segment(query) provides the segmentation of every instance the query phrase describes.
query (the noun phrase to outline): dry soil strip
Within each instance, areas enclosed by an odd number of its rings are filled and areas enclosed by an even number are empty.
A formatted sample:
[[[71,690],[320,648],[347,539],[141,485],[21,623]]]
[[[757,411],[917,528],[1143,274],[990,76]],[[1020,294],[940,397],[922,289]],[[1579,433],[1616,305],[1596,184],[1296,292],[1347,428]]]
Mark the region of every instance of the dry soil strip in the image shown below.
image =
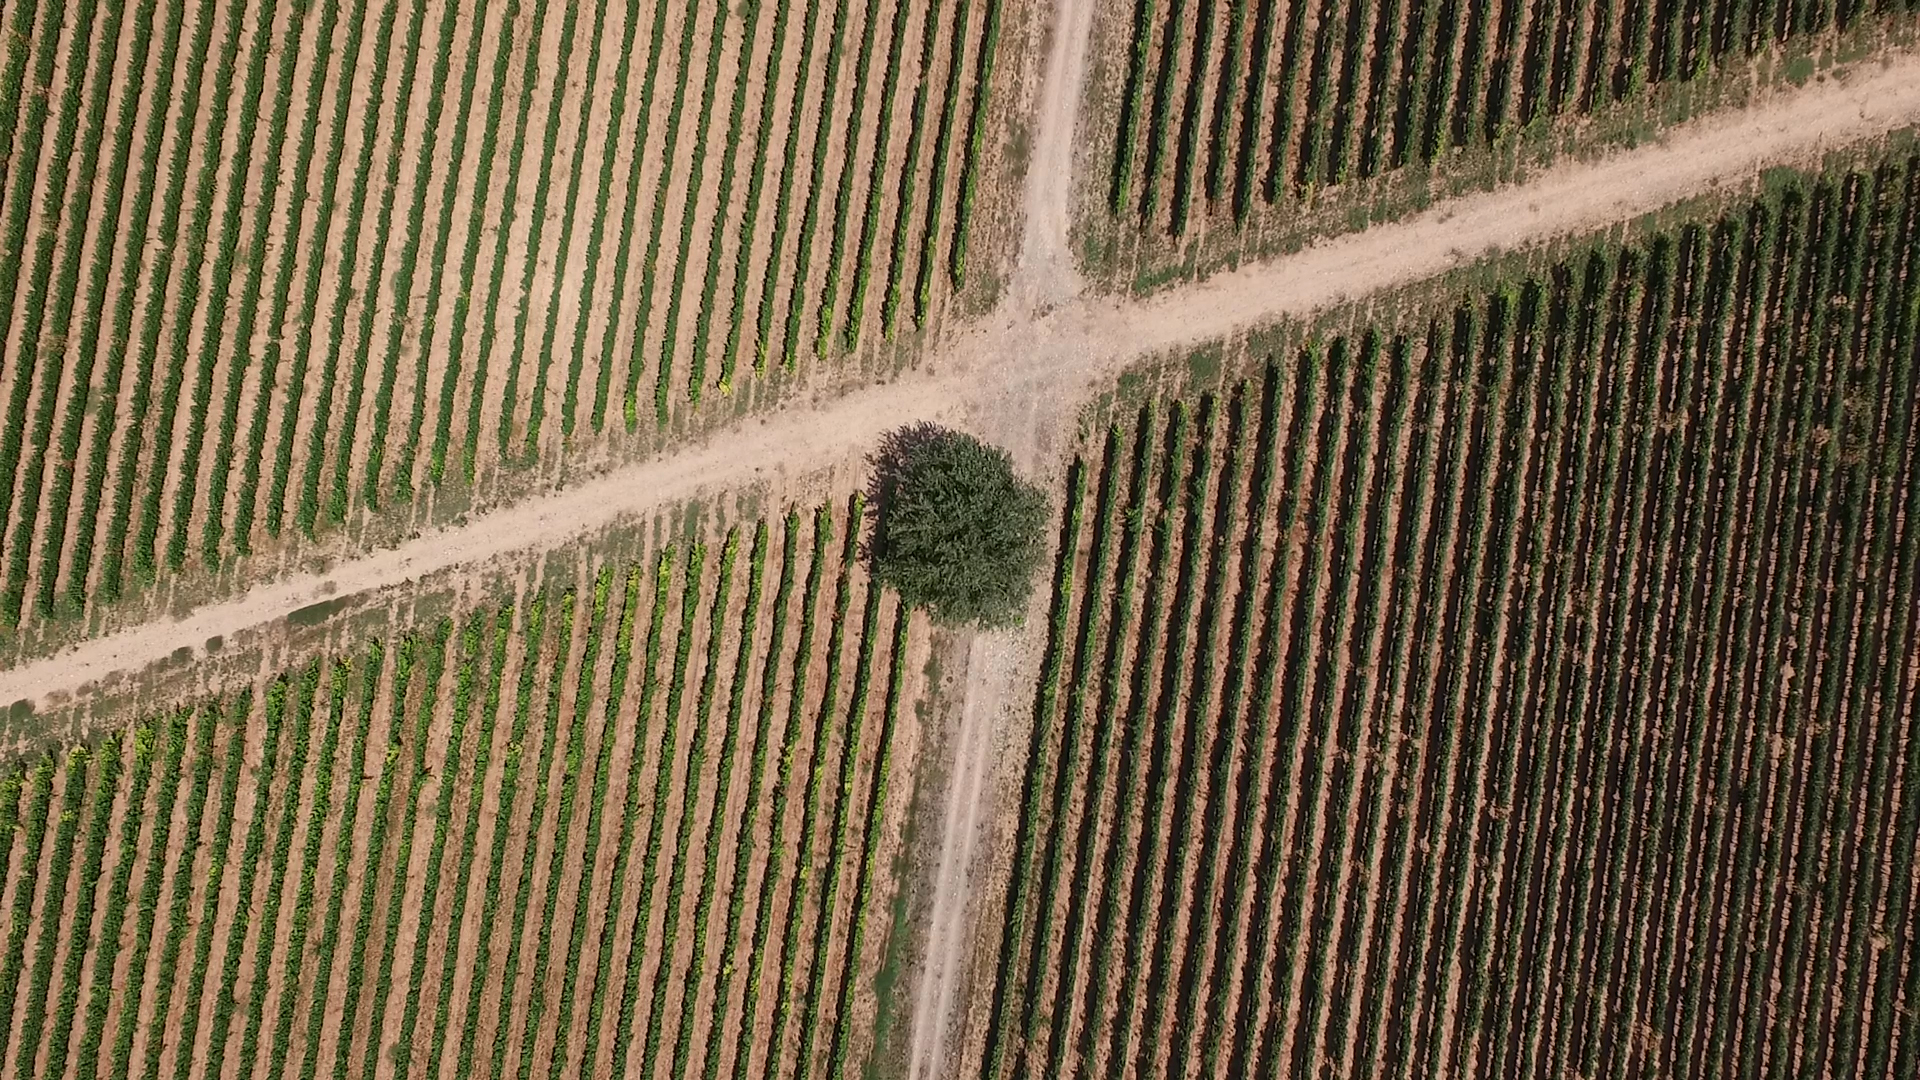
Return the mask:
[[[1048,53],[1033,129],[1037,135],[1025,184],[1022,244],[1012,292],[1016,304],[1032,304],[1065,299],[1082,294],[1085,288],[1072,257],[1070,230],[1074,136],[1092,36],[1092,0],[1056,0],[1054,22],[1047,37]]]

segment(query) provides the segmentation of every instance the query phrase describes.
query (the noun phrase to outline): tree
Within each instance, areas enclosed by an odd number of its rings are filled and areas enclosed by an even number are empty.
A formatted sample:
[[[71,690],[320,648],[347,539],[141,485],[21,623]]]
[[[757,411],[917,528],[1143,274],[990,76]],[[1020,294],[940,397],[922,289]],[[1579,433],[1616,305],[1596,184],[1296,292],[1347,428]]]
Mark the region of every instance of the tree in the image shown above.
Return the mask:
[[[896,590],[907,605],[926,609],[938,623],[992,628],[1012,625],[1022,616],[1044,557],[1044,534],[1050,510],[1043,492],[1015,475],[1010,454],[968,435],[922,421],[888,432],[869,459],[873,467],[868,503],[876,521],[869,549],[874,580]]]

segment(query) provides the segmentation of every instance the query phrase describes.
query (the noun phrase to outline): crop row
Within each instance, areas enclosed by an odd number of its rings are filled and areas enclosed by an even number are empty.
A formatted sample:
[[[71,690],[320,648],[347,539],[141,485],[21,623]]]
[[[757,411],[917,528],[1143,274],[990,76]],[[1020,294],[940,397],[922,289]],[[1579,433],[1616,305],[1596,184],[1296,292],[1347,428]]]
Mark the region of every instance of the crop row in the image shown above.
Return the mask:
[[[103,1076],[188,1076],[213,1067],[339,1078],[377,1066],[406,1074],[450,1058],[456,1076],[569,1074],[605,1057],[638,1073],[711,1074],[761,1065],[803,1075],[858,1066],[874,913],[894,886],[883,847],[902,826],[889,792],[912,715],[906,664],[914,618],[861,581],[859,501],[727,532],[713,552],[696,536],[639,561],[555,572],[518,602],[481,602],[339,657],[313,656],[214,700],[170,709],[129,729],[0,775],[0,863],[11,911],[0,953],[9,980],[6,1060],[27,1070],[70,1062]],[[785,1024],[782,1043],[749,1042],[766,1022]],[[497,973],[486,988],[458,977],[475,964]]]
[[[658,742],[663,749],[655,766],[652,812],[648,819],[638,902],[631,925],[626,968],[629,974],[622,992],[612,1056],[616,1072],[623,1073],[631,1045],[630,1034],[640,994],[636,962],[641,958],[660,866],[659,857],[664,840],[664,815],[670,794],[680,695],[684,693],[684,680],[705,548],[696,544],[689,552],[681,599],[682,614],[675,652],[675,673],[671,676],[665,733]],[[671,593],[672,559],[663,556],[656,567],[655,600],[646,648],[646,664],[638,720],[650,727],[659,688],[659,664]],[[635,778],[629,780],[620,851],[622,859],[630,858],[632,825],[636,824],[645,791]],[[610,959],[613,939],[603,932],[602,954]],[[597,1047],[597,1037],[588,1035],[587,1050]],[[593,1012],[596,1021],[602,1005],[596,1000]],[[604,988],[607,981],[602,977],[595,985]],[[616,904],[610,903],[610,911],[621,910]]]
[[[1857,24],[1892,18],[1897,6],[1812,5],[1790,14],[1790,5],[1721,0],[1689,6],[1628,0],[1533,5],[1477,0],[1410,5],[1397,0],[1259,0],[1246,46],[1249,0],[1140,0],[1112,14],[1126,23],[1124,63],[1118,64],[1106,193],[1109,212],[1139,228],[1181,237],[1191,229],[1196,195],[1204,199],[1203,213],[1225,213],[1241,223],[1257,208],[1308,199],[1318,190],[1411,166],[1433,166],[1456,149],[1496,147],[1607,107],[1645,99],[1654,87],[1698,80],[1722,64],[1747,60],[1805,36],[1851,31]],[[1221,25],[1226,27],[1226,48],[1214,45]]]
[[[1913,621],[1894,599],[1920,566],[1920,535],[1897,525],[1912,500],[1917,313],[1907,294],[1920,211],[1920,160],[1901,158],[1858,172],[1794,181],[1710,224],[1680,224],[1623,248],[1603,246],[1430,309],[1364,314],[1320,337],[1285,339],[1256,379],[1142,415],[1069,469],[1064,532],[981,1065],[982,1075],[1146,1075],[1459,1074],[1714,1075],[1782,1067],[1876,1076],[1920,1055],[1898,1012],[1914,958],[1850,966],[1914,932],[1911,882],[1846,866],[1911,861],[1912,689],[1878,665],[1912,650]],[[1101,477],[1094,513],[1079,515],[1089,473]]]
[[[732,674],[721,745],[714,767],[715,789],[702,851],[700,884],[692,919],[692,954],[688,967],[692,979],[683,987],[670,1076],[690,1077],[692,1045],[695,1033],[694,1013],[699,1001],[709,943],[710,920],[719,884],[721,846],[727,821],[719,809],[729,805],[744,712],[751,681],[747,678],[754,644],[752,629],[758,625],[768,536],[764,521],[757,524],[749,564],[746,603],[740,613],[741,631],[731,667]],[[718,587],[712,605],[714,623],[710,631],[697,723],[696,748],[704,749],[704,734],[718,690],[724,646],[724,626],[739,540],[737,531],[731,531],[723,551]],[[687,775],[704,775],[694,763],[705,759],[690,752]],[[682,809],[687,822],[692,818],[691,809]],[[746,858],[736,855],[737,862],[745,864]]]
[[[369,506],[379,507],[400,351],[408,317],[427,204],[426,199],[436,138],[420,139],[404,232],[391,287],[396,300],[384,350],[382,370],[362,472],[362,497]],[[397,459],[394,495],[403,500],[410,498],[413,467],[422,432],[430,350],[417,347],[408,433]],[[444,114],[446,82],[450,71],[456,13],[450,10],[442,13],[423,131],[438,132]],[[474,19],[467,43],[467,62],[462,73],[460,101],[455,111],[451,161],[463,160],[469,108],[476,81],[484,19]],[[351,402],[338,438],[328,516],[335,523],[344,519],[348,509],[351,462],[357,413]],[[432,267],[444,265],[457,170],[449,170],[441,191],[441,212]],[[417,331],[420,341],[431,343],[442,275],[433,274]],[[371,351],[374,304],[362,306],[358,345],[363,356]],[[389,200],[399,181],[399,142],[387,162],[386,189]],[[381,232],[390,221],[390,203],[383,202]],[[417,51],[410,51],[410,65],[417,61]]]
[[[792,0],[750,5],[744,34],[720,34],[726,5],[647,0],[581,5],[512,1],[433,14],[422,1],[321,0],[293,14],[250,0],[198,12],[183,0],[34,1],[10,9],[13,33],[1,62],[0,316],[17,346],[0,376],[0,615],[12,623],[79,615],[177,573],[223,573],[254,548],[415,509],[431,484],[491,485],[499,472],[556,458],[582,426],[598,441],[617,385],[630,426],[639,426],[638,385],[651,376],[658,424],[733,386],[744,331],[760,366],[800,362],[799,326],[817,318],[816,351],[826,359],[861,348],[868,296],[885,289],[883,328],[891,336],[905,286],[914,285],[916,325],[936,318],[936,294],[961,286],[975,210],[997,167],[996,59],[1002,25],[1020,17],[1001,0],[949,12],[878,2],[796,12]]]
[[[677,943],[687,872],[693,863],[688,851],[698,807],[699,790],[689,783],[684,789],[671,847],[666,850],[670,865],[658,949],[662,956],[671,955]],[[698,603],[691,586],[682,600],[681,621],[675,649],[675,667],[667,698],[668,725],[662,744],[675,747],[676,721],[681,712],[694,648]],[[672,982],[672,965],[660,964],[655,970],[646,1029],[641,1045],[641,1077],[655,1076],[663,1044],[667,994]],[[655,796],[647,853],[648,861],[643,883],[650,896],[657,873],[671,787],[672,755],[663,755],[654,788]],[[687,776],[702,776],[710,713],[696,713],[688,749]],[[712,622],[722,612],[726,592],[730,592],[732,565],[736,548],[731,544],[724,550],[721,583],[715,590]],[[698,580],[705,550],[696,546],[689,564],[689,582]],[[709,650],[720,638],[722,627],[715,621],[709,627]],[[700,695],[710,711],[711,700],[704,692]],[[640,941],[643,935],[636,931],[634,941]],[[628,1012],[623,1009],[623,1029]],[[645,923],[636,918],[636,929]],[[631,982],[637,991],[638,978]]]
[[[845,848],[854,813],[854,783],[859,770],[872,678],[874,648],[880,636],[877,626],[881,605],[880,590],[868,591],[861,622],[853,688],[848,702],[844,739],[840,751],[840,772],[833,794],[835,802],[824,867],[814,941],[821,945],[812,961],[800,1021],[800,1045],[795,1074],[797,1080],[810,1078],[821,1030],[828,1024],[819,1014],[828,976],[843,869],[849,861]]]
[[[796,1006],[795,983],[802,958],[799,948],[810,887],[823,873],[829,886],[836,880],[831,867],[816,867],[822,789],[828,779],[842,673],[841,663],[850,619],[853,567],[857,550],[859,528],[849,527],[842,547],[830,619],[822,694],[811,738],[811,760],[807,766],[797,847],[794,856],[794,871],[786,902],[786,921],[780,948],[780,967],[774,1004],[773,1025],[766,1045],[784,1050],[784,1037]],[[814,955],[805,958],[811,967],[826,963],[830,939],[816,933]],[[810,1047],[805,1041],[812,1027],[804,1021],[800,1028],[803,1050],[797,1064],[803,1072],[810,1064]],[[861,495],[855,494],[849,522],[861,522]],[[831,898],[823,884],[821,909],[831,911]],[[803,702],[796,696],[793,707],[798,710]]]
[[[748,906],[747,883],[756,842],[751,832],[759,820],[759,804],[765,790],[766,769],[771,753],[772,721],[776,711],[779,664],[792,597],[801,518],[790,510],[784,524],[779,578],[772,606],[767,650],[763,657],[750,765],[746,783],[746,794],[725,923],[721,939],[723,947],[714,992],[716,1014],[723,1022],[730,1004],[733,979],[738,963],[743,918]],[[701,1074],[702,1080],[715,1080],[721,1067],[724,1030],[718,1021],[708,1043]],[[761,929],[766,915],[757,902],[753,923],[746,936],[765,942]],[[760,895],[770,905],[771,894],[763,889]],[[824,540],[819,538],[815,552],[824,550]],[[736,1055],[743,1053],[745,1042],[736,1045]],[[769,851],[778,851],[778,841],[772,843]],[[746,679],[743,670],[735,677]]]
[[[558,294],[549,299],[539,351],[524,440],[530,457],[537,451],[560,308]],[[579,202],[579,193],[584,170],[591,97],[583,94],[576,123],[577,128],[555,261],[566,266]],[[520,366],[526,347],[526,324],[537,260],[527,261],[508,367],[505,400],[510,404],[517,402]],[[584,76],[588,86],[597,85],[607,0],[596,0]],[[529,247],[537,251],[551,172],[543,172],[535,194],[534,217],[528,240]],[[562,111],[558,95],[549,110],[544,159],[555,160],[555,140]],[[575,5],[568,5],[560,42],[561,56],[571,57],[576,16]],[[511,434],[513,407],[503,410],[500,432],[502,458],[511,460]],[[611,157],[612,147],[604,152]]]

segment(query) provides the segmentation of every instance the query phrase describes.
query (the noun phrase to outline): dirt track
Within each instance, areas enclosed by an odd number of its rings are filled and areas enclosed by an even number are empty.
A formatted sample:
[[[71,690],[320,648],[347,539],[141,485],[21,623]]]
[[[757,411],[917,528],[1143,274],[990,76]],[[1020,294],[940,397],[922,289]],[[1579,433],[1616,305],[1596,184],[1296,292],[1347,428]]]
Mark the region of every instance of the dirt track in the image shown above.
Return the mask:
[[[1427,278],[1486,254],[1590,230],[1653,210],[1693,193],[1747,178],[1763,167],[1808,159],[1818,152],[1887,131],[1920,114],[1920,56],[1902,53],[1871,69],[1785,95],[1769,105],[1687,124],[1660,142],[1596,161],[1559,167],[1522,186],[1458,199],[1415,216],[1142,300],[1101,297],[1080,298],[1030,318],[1011,304],[954,333],[940,354],[892,382],[853,392],[811,410],[793,409],[746,421],[694,445],[421,536],[396,548],[370,552],[325,573],[294,576],[201,608],[187,616],[118,631],[0,674],[0,701],[44,700],[167,656],[180,645],[256,627],[323,598],[394,586],[421,576],[510,554],[544,550],[706,490],[758,479],[800,478],[860,458],[877,434],[910,419],[939,418],[1001,437],[1030,465],[1045,461],[1063,421],[1074,416],[1091,388],[1111,379],[1142,355],[1220,338],[1253,325]],[[1043,143],[1035,161],[1049,160]]]
[[[178,619],[131,628],[0,674],[0,703],[26,698],[42,704],[118,671],[138,670],[179,648],[266,624],[321,598],[397,586],[427,574],[563,545],[597,529],[710,490],[762,479],[777,492],[828,467],[855,464],[878,433],[909,419],[939,419],[976,430],[1009,447],[1029,470],[1049,471],[1082,401],[1142,355],[1227,336],[1278,316],[1295,315],[1422,279],[1494,252],[1599,228],[1723,184],[1742,181],[1764,166],[1800,161],[1920,117],[1920,59],[1908,54],[1783,96],[1764,106],[1697,122],[1671,132],[1662,142],[1599,160],[1559,167],[1520,187],[1459,199],[1416,216],[1143,300],[1082,296],[1066,235],[1072,136],[1091,8],[1088,0],[1061,0],[1039,110],[1022,258],[1006,306],[951,335],[938,356],[891,383],[860,390],[815,408],[779,412],[691,446],[341,564],[325,575],[305,574],[266,584]],[[973,938],[971,878],[998,718],[1016,705],[1031,641],[975,642],[937,865],[932,931],[916,995],[910,1077],[941,1077],[957,973]]]

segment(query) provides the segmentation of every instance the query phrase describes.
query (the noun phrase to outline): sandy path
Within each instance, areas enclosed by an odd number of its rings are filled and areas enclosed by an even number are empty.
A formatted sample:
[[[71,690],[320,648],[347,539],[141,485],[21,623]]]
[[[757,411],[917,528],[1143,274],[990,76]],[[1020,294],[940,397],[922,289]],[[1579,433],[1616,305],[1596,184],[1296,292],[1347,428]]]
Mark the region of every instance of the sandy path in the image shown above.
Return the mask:
[[[1069,239],[1070,231],[1074,137],[1092,33],[1094,4],[1086,0],[1057,0],[1054,22],[1047,36],[1048,54],[1037,106],[1034,145],[1024,191],[1025,223],[1011,297],[1013,303],[1031,308],[1081,295],[1085,287],[1076,268]]]

